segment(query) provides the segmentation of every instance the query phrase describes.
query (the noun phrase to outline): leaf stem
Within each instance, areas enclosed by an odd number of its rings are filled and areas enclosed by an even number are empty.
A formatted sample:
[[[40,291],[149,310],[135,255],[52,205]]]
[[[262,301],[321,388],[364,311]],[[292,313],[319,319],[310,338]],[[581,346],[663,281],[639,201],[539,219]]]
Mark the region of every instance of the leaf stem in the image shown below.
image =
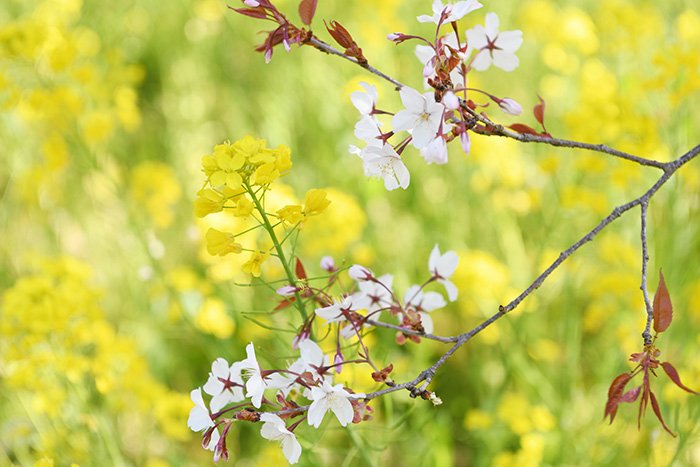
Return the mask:
[[[279,240],[260,200],[252,188],[246,182],[245,187],[261,217],[263,227],[267,232],[273,244],[279,260],[282,265],[290,285],[296,283],[296,279],[292,271],[283,249],[282,244]],[[307,314],[305,307],[298,290],[295,290],[294,294],[295,298],[295,304],[304,322],[307,320]]]

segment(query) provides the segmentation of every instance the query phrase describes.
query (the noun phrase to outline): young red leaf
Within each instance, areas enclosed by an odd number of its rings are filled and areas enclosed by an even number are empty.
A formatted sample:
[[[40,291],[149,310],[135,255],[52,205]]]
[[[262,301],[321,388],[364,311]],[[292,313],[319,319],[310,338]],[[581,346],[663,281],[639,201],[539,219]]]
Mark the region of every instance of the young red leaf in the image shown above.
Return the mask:
[[[535,135],[539,135],[539,134],[536,130],[529,126],[524,124],[517,123],[509,126],[509,128],[519,133],[530,134]]]
[[[619,402],[631,403],[635,401],[638,397],[640,393],[642,386],[638,386],[638,387],[628,391],[621,396],[619,400]]]
[[[662,417],[657,399],[653,392],[649,392],[650,395],[652,408],[657,417],[666,431],[674,437],[676,436],[665,423]]]
[[[263,8],[259,7],[251,8],[234,8],[228,7],[240,14],[251,17],[261,19],[265,19],[267,16],[266,12]]]
[[[347,49],[352,47],[355,43],[351,35],[341,24],[334,20],[330,21],[330,26],[326,23],[326,27],[328,31],[338,44]]]
[[[695,394],[700,394],[697,392],[690,389],[683,384],[680,379],[678,372],[672,364],[668,362],[662,362],[661,365],[664,370],[671,380],[680,388],[690,393]]]
[[[301,19],[304,24],[310,25],[314,17],[317,5],[317,0],[302,0],[299,5],[299,14]]]
[[[304,267],[300,260],[297,257],[296,262],[295,271],[297,278],[301,280],[305,280],[307,279],[307,275]]]
[[[671,323],[672,319],[672,305],[669,293],[665,283],[663,274],[660,270],[660,279],[658,287],[654,297],[653,310],[653,318],[654,330],[658,333],[665,331]]]
[[[631,377],[630,373],[624,373],[617,376],[613,381],[608,392],[608,398],[605,409],[604,418],[610,416],[610,423],[612,423],[615,417],[619,403],[623,395],[626,384],[630,381]]]
[[[537,121],[542,125],[544,125],[544,123],[545,101],[539,96],[538,96],[540,103],[535,106],[533,110],[533,113]]]
[[[285,299],[281,300],[278,304],[274,309],[274,311],[277,311],[285,308],[289,306],[295,302],[297,298],[293,297],[292,297]]]

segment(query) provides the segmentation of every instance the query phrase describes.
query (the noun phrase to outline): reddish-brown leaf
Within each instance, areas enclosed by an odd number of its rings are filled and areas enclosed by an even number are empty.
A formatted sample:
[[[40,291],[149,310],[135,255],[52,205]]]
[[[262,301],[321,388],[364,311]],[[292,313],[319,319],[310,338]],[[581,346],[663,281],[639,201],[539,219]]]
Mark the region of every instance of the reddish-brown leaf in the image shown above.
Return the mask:
[[[605,409],[604,418],[610,416],[610,423],[612,423],[615,417],[619,403],[623,395],[626,384],[630,381],[631,377],[630,373],[624,373],[617,376],[612,382],[608,392],[608,398]]]
[[[289,306],[295,302],[296,298],[295,297],[291,297],[286,299],[281,300],[278,304],[274,309],[274,311],[277,311],[285,308]]]
[[[251,17],[261,19],[266,19],[267,15],[264,9],[260,7],[250,8],[234,8],[228,7],[240,14]]]
[[[299,5],[299,14],[301,19],[304,24],[310,25],[314,17],[317,5],[317,0],[302,0]]]
[[[535,135],[539,135],[539,134],[536,130],[529,126],[524,124],[517,123],[509,126],[511,129],[519,133],[530,134]]]
[[[658,333],[665,331],[671,323],[672,319],[672,305],[669,293],[665,283],[663,274],[660,270],[660,279],[658,287],[654,297],[653,310],[653,318],[654,330]]]
[[[675,435],[666,424],[662,417],[659,405],[656,397],[652,391],[648,394],[650,394],[652,409],[666,431],[674,437],[676,437],[676,433]]]
[[[638,397],[640,393],[642,386],[639,386],[635,388],[630,390],[625,393],[620,397],[619,402],[631,403],[635,401]]]
[[[330,26],[326,23],[326,27],[328,31],[338,44],[345,48],[351,48],[355,44],[353,39],[349,32],[344,28],[341,24],[334,20],[330,21]]]
[[[307,279],[307,275],[304,267],[301,261],[297,258],[296,261],[295,271],[296,275],[299,280],[305,280]]]
[[[533,113],[536,119],[540,124],[544,125],[544,123],[545,101],[539,96],[538,97],[540,103],[535,106],[533,110]]]
[[[690,393],[695,394],[700,394],[700,393],[692,390],[684,385],[681,381],[678,372],[672,364],[668,362],[662,362],[661,365],[664,370],[671,380],[680,388]]]

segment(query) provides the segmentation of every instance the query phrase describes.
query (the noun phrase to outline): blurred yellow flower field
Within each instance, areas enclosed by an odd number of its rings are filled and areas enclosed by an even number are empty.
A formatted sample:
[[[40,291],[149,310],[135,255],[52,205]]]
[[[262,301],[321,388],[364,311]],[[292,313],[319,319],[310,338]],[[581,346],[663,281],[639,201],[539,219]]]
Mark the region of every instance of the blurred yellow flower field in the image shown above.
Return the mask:
[[[188,429],[192,389],[204,385],[215,359],[242,360],[251,341],[266,368],[280,368],[297,358],[291,344],[306,312],[298,306],[304,290],[291,291],[288,307],[274,310],[284,299],[275,293],[292,273],[278,261],[288,251],[300,258],[311,282],[326,277],[322,257],[330,255],[341,270],[339,284],[351,284],[345,269],[358,262],[380,275],[391,273],[398,291],[422,280],[434,245],[461,258],[452,279],[460,293],[457,300],[431,314],[435,335],[449,336],[470,330],[520,294],[561,253],[619,205],[642,195],[658,178],[656,170],[603,154],[473,134],[469,156],[451,145],[448,165],[426,164],[412,147],[403,154],[412,178],[406,190],[387,191],[381,180],[366,178],[358,158],[348,152],[358,115],[349,98],[365,81],[377,87],[382,108],[402,109],[394,87],[348,62],[307,47],[277,48],[270,64],[255,50],[265,23],[234,13],[223,0],[156,1],[6,0],[0,7],[0,466],[212,465],[212,453],[202,448],[202,435]],[[641,348],[646,314],[641,288],[640,216],[635,211],[618,219],[556,270],[522,305],[469,341],[437,373],[429,388],[444,402],[436,406],[400,391],[370,401],[373,420],[342,429],[327,420],[318,431],[303,423],[295,432],[303,450],[299,465],[611,466],[620,465],[700,465],[700,398],[679,390],[661,371],[653,383],[667,424],[679,435],[674,438],[649,413],[637,428],[637,405],[622,404],[614,424],[602,421],[611,380],[635,366],[627,358]],[[520,66],[508,74],[490,68],[469,82],[515,100],[525,109],[523,116],[499,115],[499,124],[536,123],[530,109],[545,99],[548,131],[557,137],[603,144],[649,159],[670,162],[700,142],[700,13],[690,0],[565,0],[492,1],[457,22],[462,32],[497,11],[503,30],[523,30]],[[649,287],[653,296],[661,268],[673,302],[673,324],[656,343],[663,360],[673,361],[687,387],[700,389],[700,215],[700,162],[693,160],[679,170],[648,205]],[[415,89],[423,89],[421,67],[411,42],[396,45],[385,38],[389,32],[430,35],[431,27],[415,19],[431,11],[431,0],[358,2],[319,2],[313,32],[330,40],[321,20],[337,20],[350,31],[371,64]],[[428,339],[397,346],[395,330],[375,327],[362,338],[380,361],[393,364],[395,382],[411,381],[450,347]],[[286,462],[279,445],[260,437],[260,425],[240,421],[228,433],[231,465],[280,465]],[[334,381],[367,393],[382,388],[366,366],[346,366]],[[298,1],[275,1],[296,22]],[[332,334],[318,344],[330,356],[337,350]],[[328,335],[318,320],[311,333]]]

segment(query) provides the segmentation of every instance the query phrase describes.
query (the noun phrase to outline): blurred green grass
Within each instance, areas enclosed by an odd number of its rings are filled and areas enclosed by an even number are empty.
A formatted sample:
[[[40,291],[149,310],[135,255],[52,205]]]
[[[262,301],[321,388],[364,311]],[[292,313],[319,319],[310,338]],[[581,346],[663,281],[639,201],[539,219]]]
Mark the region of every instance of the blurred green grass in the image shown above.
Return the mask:
[[[472,327],[526,287],[548,263],[619,203],[639,195],[659,174],[601,156],[476,136],[470,156],[452,151],[449,166],[428,166],[415,154],[407,153],[412,185],[407,191],[386,193],[379,181],[366,181],[357,160],[346,153],[356,116],[348,97],[362,79],[378,84],[381,107],[396,110],[399,101],[392,89],[357,68],[311,49],[277,50],[270,65],[252,49],[266,25],[232,14],[217,0],[116,2],[60,0],[35,4],[12,0],[0,6],[0,138],[3,142],[0,171],[0,287],[3,291],[0,352],[0,463],[28,465],[47,457],[59,465],[205,465],[212,460],[186,428],[189,389],[202,384],[214,357],[241,358],[245,343],[255,339],[264,361],[278,365],[289,354],[288,343],[246,320],[243,313],[269,311],[270,295],[262,289],[234,287],[233,281],[248,282],[233,259],[213,260],[202,249],[203,224],[192,215],[192,200],[203,181],[199,159],[221,141],[249,134],[291,147],[295,166],[285,181],[299,194],[312,187],[334,187],[347,197],[334,199],[333,230],[310,227],[302,244],[306,264],[316,264],[323,250],[349,262],[360,261],[379,273],[395,273],[399,291],[422,276],[433,244],[460,252],[458,303],[433,315],[439,333]],[[303,464],[365,465],[393,461],[411,465],[613,465],[625,462],[658,465],[700,464],[699,402],[658,381],[664,415],[680,438],[670,439],[649,416],[637,432],[632,407],[623,407],[612,428],[601,422],[608,383],[628,367],[626,356],[639,348],[644,315],[639,288],[639,216],[630,212],[579,252],[519,309],[469,344],[438,375],[433,385],[445,404],[435,409],[398,394],[376,402],[377,420],[344,431],[329,423],[322,432],[302,431]],[[700,19],[689,2],[614,1],[558,2],[532,0],[491,4],[461,21],[465,30],[496,10],[503,28],[524,30],[521,66],[509,75],[492,69],[471,82],[532,108],[539,92],[547,101],[547,127],[554,135],[610,144],[646,157],[670,159],[698,142],[698,55]],[[658,342],[664,356],[675,363],[687,385],[700,388],[700,366],[694,358],[700,317],[700,234],[697,223],[700,168],[692,162],[656,196],[650,211],[651,277],[663,266],[676,311],[675,323]],[[420,67],[409,44],[397,47],[383,39],[389,31],[429,33],[414,17],[429,10],[429,1],[320,2],[315,29],[323,36],[321,18],[338,20],[355,35],[371,64],[419,89]],[[407,379],[434,360],[444,348],[432,342],[395,349],[390,331],[376,330],[378,353]],[[280,458],[279,447],[260,439],[257,426],[242,425],[231,437],[232,457],[241,465],[267,465]],[[72,296],[77,289],[96,290],[94,324],[73,327],[58,320],[53,307],[81,317],[89,306]],[[104,369],[129,380],[138,374],[146,383],[111,387],[99,378]],[[65,272],[79,267],[46,265],[45,259],[71,257],[90,267],[91,273]],[[43,341],[33,322],[43,318],[61,339]],[[97,350],[101,333],[117,335],[114,349]],[[77,377],[67,374],[71,364],[87,366]],[[23,278],[50,284],[39,290],[34,282],[20,288]],[[281,1],[284,10],[295,11],[295,2]],[[225,320],[232,331],[215,336]],[[343,225],[349,211],[355,228]]]

